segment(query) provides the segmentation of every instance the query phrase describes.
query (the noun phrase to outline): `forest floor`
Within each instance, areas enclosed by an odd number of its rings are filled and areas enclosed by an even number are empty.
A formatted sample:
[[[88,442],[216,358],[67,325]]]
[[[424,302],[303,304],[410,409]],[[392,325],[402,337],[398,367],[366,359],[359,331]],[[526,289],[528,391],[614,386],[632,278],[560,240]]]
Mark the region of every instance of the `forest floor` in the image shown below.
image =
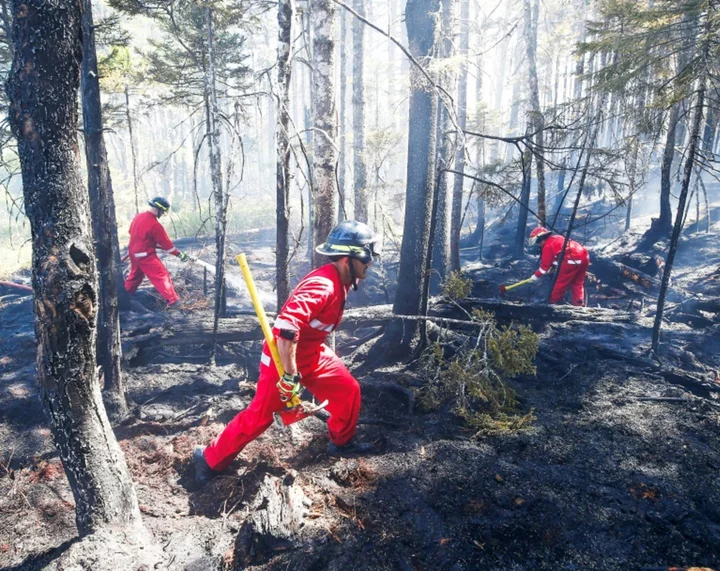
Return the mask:
[[[660,364],[647,358],[654,307],[652,290],[643,297],[635,285],[589,277],[589,303],[624,312],[635,299],[632,323],[594,322],[581,319],[531,322],[540,339],[536,376],[524,375],[511,380],[525,412],[533,411],[536,420],[524,430],[477,437],[449,410],[410,414],[403,392],[387,390],[388,385],[418,386],[418,362],[368,368],[359,358],[349,359],[351,343],[366,332],[361,329],[338,333],[337,350],[356,371],[363,390],[362,418],[377,421],[359,426],[360,437],[377,443],[377,454],[340,460],[328,456],[324,422],[312,418],[285,430],[274,426],[249,446],[225,474],[202,486],[195,483],[189,460],[194,445],[207,444],[253,397],[260,343],[229,343],[220,351],[216,367],[207,366],[207,347],[159,350],[141,362],[127,363],[125,381],[135,415],[115,428],[136,486],[144,522],[165,554],[162,568],[184,570],[240,569],[554,570],[651,570],[697,566],[720,569],[720,320],[716,312],[696,311],[690,325],[680,320],[666,323]],[[0,294],[0,568],[31,571],[52,566],[70,550],[76,538],[73,499],[50,436],[38,396],[31,298],[7,289]],[[720,253],[716,248],[717,234],[687,236],[679,252],[669,309],[683,300],[720,297]],[[529,277],[537,260],[503,261],[503,251],[484,263],[468,261],[474,250],[467,250],[465,269],[474,280],[473,297],[497,300],[498,285]],[[247,524],[263,510],[272,490],[290,493],[303,514],[288,536],[260,542]],[[185,319],[210,310],[195,269],[170,264],[187,303],[185,311],[148,313],[145,319]],[[272,236],[268,232],[236,239],[248,246],[259,287],[271,292]],[[369,282],[366,299],[383,304],[395,294],[381,279],[392,281],[393,264],[388,260]],[[628,259],[633,239],[598,250],[597,258],[652,264],[652,257]],[[546,286],[515,290],[508,301],[542,303]],[[248,308],[242,294],[230,298],[232,308]],[[89,557],[72,569],[95,569]]]

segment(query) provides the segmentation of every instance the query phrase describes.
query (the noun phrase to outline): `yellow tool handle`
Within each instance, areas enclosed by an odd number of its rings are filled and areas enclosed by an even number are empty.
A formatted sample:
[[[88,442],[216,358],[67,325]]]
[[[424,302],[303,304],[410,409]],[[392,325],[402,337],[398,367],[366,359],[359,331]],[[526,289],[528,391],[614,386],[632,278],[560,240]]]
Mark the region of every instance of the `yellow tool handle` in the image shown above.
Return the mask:
[[[280,377],[282,377],[285,373],[273,335],[261,301],[259,299],[245,254],[243,253],[236,257],[242,271],[246,284],[266,341]]]
[[[527,279],[505,287],[505,291],[508,291],[515,288],[526,284],[531,282],[533,280],[530,278]]]

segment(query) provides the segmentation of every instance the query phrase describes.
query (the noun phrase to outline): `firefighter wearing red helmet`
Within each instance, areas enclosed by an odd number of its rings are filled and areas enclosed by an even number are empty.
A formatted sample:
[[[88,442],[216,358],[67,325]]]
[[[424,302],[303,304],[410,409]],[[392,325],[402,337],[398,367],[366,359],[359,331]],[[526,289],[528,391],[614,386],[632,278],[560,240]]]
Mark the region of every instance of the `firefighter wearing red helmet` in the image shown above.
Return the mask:
[[[589,254],[586,248],[570,238],[567,242],[564,256],[555,285],[551,293],[550,304],[561,302],[569,288],[574,306],[584,306],[585,294],[584,285],[585,277],[589,264]],[[528,242],[530,246],[539,246],[541,253],[540,266],[530,279],[535,281],[544,276],[552,266],[557,266],[561,254],[566,241],[565,237],[553,233],[542,226],[538,226],[530,234]]]
[[[169,254],[177,256],[184,262],[190,259],[188,255],[178,250],[168,236],[158,219],[171,208],[169,203],[164,197],[155,197],[147,203],[150,207],[147,211],[137,214],[131,224],[129,233],[130,237],[128,248],[131,270],[125,281],[125,287],[129,294],[134,294],[146,275],[170,307],[181,299],[175,289],[170,275],[164,264],[158,257],[156,248],[160,248]]]
[[[328,454],[339,455],[372,451],[372,444],[354,442],[361,401],[360,386],[339,358],[324,342],[329,334],[336,330],[342,317],[349,288],[357,289],[357,282],[365,278],[372,261],[378,254],[375,249],[376,235],[366,224],[347,219],[333,229],[324,243],[316,248],[317,252],[330,257],[330,262],[306,275],[291,293],[275,319],[272,330],[285,374],[281,380],[266,342],[263,347],[256,393],[248,407],[240,412],[206,448],[196,448],[192,458],[197,479],[204,482],[227,468],[244,447],[264,432],[273,423],[273,413],[280,411],[285,407],[279,390],[295,394],[301,383],[320,401],[328,400],[327,410],[331,416],[327,423],[330,437]]]

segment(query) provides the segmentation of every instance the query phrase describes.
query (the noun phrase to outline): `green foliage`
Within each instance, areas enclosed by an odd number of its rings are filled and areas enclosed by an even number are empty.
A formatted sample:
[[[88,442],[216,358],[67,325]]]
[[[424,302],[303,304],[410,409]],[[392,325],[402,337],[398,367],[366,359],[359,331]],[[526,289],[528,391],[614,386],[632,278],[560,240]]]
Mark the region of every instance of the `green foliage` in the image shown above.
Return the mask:
[[[417,400],[419,409],[429,412],[448,406],[478,435],[517,430],[527,427],[534,419],[533,411],[522,412],[515,391],[506,383],[508,379],[520,374],[536,374],[533,362],[537,352],[539,337],[527,326],[499,328],[491,315],[475,310],[472,318],[479,326],[482,332],[476,337],[468,337],[459,349],[450,357],[445,356],[450,347],[439,342],[433,344],[421,355],[420,368],[426,381],[418,391]]]
[[[461,271],[452,271],[446,278],[442,285],[442,294],[446,297],[452,300],[459,300],[468,297],[472,289],[473,281],[470,277],[464,277]]]

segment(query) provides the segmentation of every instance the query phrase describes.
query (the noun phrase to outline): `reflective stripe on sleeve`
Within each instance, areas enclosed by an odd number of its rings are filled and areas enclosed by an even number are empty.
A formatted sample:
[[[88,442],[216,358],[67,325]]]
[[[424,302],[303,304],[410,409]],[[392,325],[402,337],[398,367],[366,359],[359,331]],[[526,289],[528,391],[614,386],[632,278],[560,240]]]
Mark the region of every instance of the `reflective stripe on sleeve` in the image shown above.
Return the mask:
[[[271,362],[271,357],[268,355],[264,353],[262,353],[261,358],[261,363],[266,366],[270,366]]]
[[[315,319],[310,322],[310,326],[314,328],[322,331],[331,332],[333,331],[334,325],[332,324],[326,324],[316,319]]]
[[[542,268],[539,268],[538,271],[541,275],[543,275],[547,273],[547,270],[543,270]]]
[[[272,326],[278,329],[284,329],[293,331],[297,331],[297,328],[287,320],[280,318],[276,318]]]

